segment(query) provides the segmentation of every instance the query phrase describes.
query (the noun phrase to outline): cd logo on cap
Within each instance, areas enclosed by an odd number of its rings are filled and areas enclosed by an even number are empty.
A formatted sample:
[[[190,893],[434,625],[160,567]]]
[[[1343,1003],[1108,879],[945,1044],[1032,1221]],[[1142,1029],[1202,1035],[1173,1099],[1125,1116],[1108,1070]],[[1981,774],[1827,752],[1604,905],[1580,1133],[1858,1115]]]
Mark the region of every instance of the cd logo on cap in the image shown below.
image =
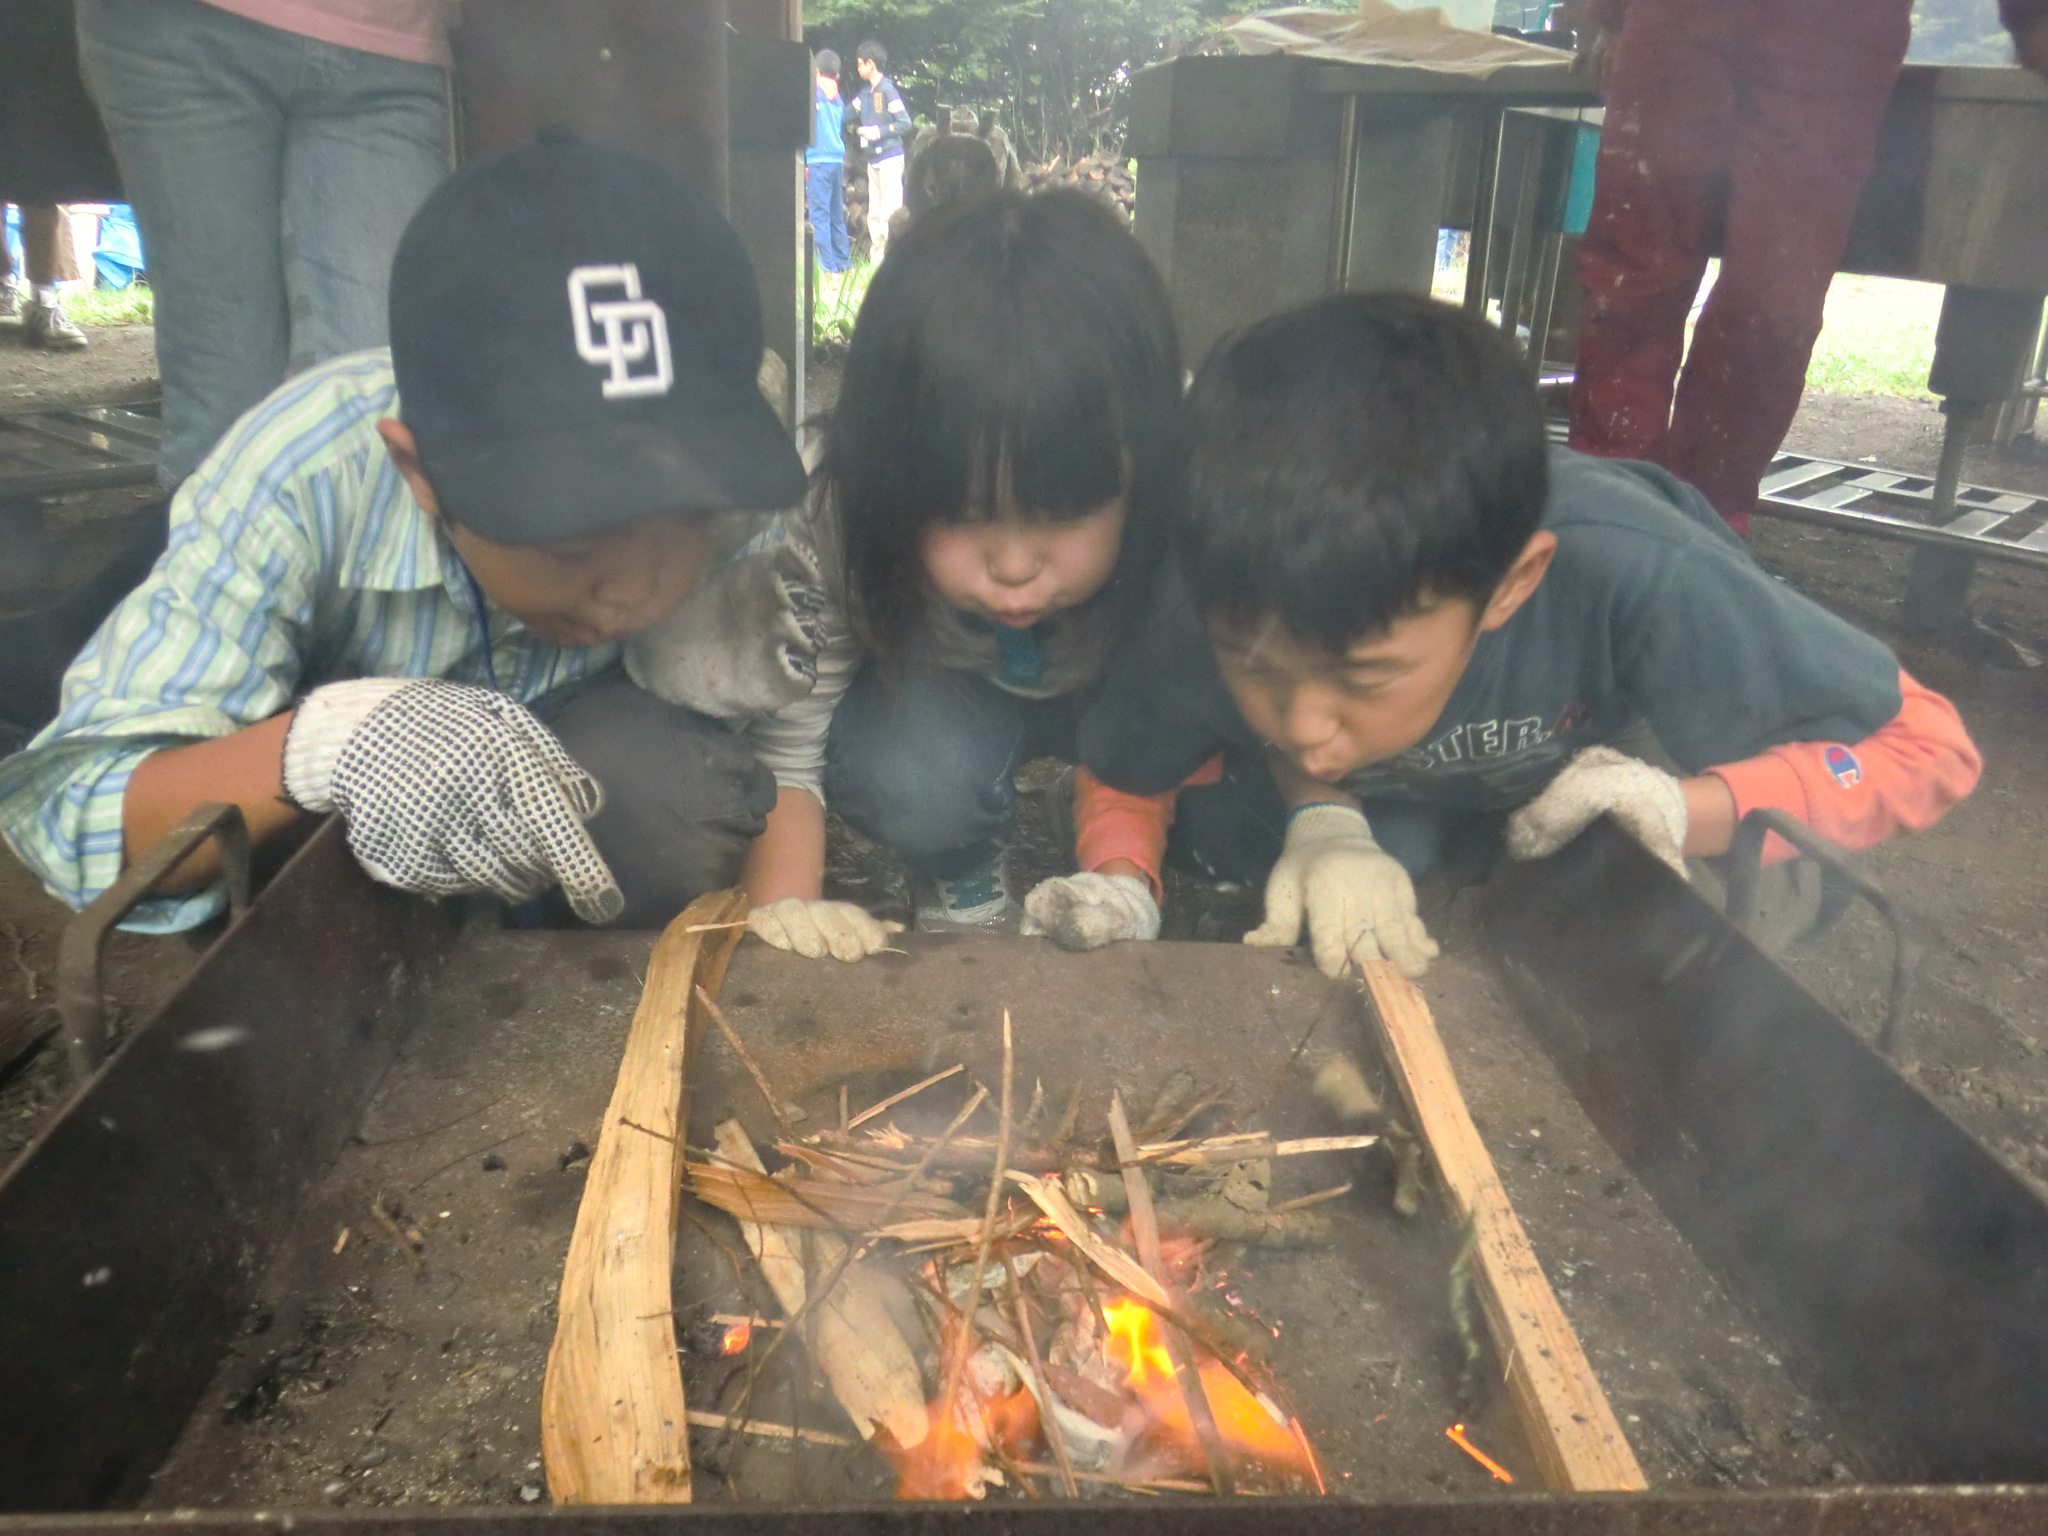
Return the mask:
[[[590,364],[607,369],[601,392],[608,399],[667,394],[673,379],[668,331],[663,309],[652,300],[643,299],[636,264],[578,266],[568,276],[568,289],[578,355]],[[592,299],[593,290],[617,289],[624,297]],[[651,369],[634,370],[651,359]]]

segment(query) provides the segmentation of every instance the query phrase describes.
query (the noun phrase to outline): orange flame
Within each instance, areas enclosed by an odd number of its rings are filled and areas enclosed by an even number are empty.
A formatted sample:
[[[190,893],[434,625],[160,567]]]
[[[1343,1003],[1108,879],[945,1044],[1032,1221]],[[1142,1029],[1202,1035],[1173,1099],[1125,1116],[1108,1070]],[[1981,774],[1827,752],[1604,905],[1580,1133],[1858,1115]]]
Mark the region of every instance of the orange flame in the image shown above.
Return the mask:
[[[1126,1383],[1152,1417],[1158,1436],[1168,1441],[1190,1467],[1200,1465],[1199,1445],[1177,1384],[1162,1325],[1149,1307],[1125,1298],[1105,1305],[1103,1313],[1112,1337],[1105,1354],[1126,1369]],[[1251,1392],[1220,1363],[1208,1359],[1198,1365],[1198,1374],[1222,1441],[1240,1457],[1312,1478],[1317,1475],[1304,1441],[1275,1407]]]
[[[723,1356],[732,1356],[742,1353],[750,1345],[753,1328],[751,1321],[743,1320],[727,1326],[722,1337],[720,1349]]]
[[[902,1448],[883,1430],[874,1440],[898,1473],[897,1498],[909,1500],[960,1500],[979,1496],[978,1479],[987,1475],[986,1450],[993,1447],[1012,1460],[1025,1460],[1041,1429],[1037,1404],[1028,1388],[1021,1388],[1006,1397],[983,1400],[963,1382],[959,1401],[952,1410],[935,1400],[930,1409],[930,1429],[924,1440],[914,1447]],[[979,1432],[966,1421],[969,1413],[980,1420]]]

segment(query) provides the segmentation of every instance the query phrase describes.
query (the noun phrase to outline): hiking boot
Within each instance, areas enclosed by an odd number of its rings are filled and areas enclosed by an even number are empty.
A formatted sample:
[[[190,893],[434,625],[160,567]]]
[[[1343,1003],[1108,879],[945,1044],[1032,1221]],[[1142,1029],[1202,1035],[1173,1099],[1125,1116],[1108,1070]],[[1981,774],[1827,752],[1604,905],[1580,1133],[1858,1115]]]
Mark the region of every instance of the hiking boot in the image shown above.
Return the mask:
[[[1013,931],[1019,922],[1019,910],[1009,894],[1005,868],[1007,850],[1000,851],[990,863],[950,879],[930,878],[923,883],[915,913],[915,926],[919,932],[990,932]]]
[[[66,316],[59,305],[31,299],[20,306],[24,340],[29,345],[52,351],[75,351],[88,347],[88,339],[84,330]]]

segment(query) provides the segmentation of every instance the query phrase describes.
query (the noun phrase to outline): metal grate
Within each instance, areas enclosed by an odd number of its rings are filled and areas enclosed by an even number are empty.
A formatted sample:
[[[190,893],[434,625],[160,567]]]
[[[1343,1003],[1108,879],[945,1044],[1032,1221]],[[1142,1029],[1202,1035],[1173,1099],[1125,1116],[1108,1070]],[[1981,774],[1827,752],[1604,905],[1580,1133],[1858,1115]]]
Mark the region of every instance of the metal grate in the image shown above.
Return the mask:
[[[155,479],[162,434],[158,402],[147,401],[42,411],[0,418],[0,497],[27,496],[63,491],[145,483]]]
[[[2048,499],[1968,484],[1958,486],[1953,519],[1937,524],[1929,520],[1934,508],[1934,478],[1878,467],[1782,453],[1775,458],[1761,484],[1757,513],[1974,555],[2048,567]]]

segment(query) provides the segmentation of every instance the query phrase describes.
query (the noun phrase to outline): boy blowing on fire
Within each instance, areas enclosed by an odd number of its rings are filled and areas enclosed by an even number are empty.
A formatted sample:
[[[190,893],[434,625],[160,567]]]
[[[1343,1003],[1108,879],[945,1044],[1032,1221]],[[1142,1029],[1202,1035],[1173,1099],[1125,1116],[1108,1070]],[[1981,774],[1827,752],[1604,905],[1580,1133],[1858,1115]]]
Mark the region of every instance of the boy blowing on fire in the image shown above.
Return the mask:
[[[1170,817],[1172,788],[1213,755],[1262,751],[1271,775],[1234,774],[1239,812],[1228,834],[1192,851],[1210,874],[1265,879],[1265,921],[1244,942],[1291,947],[1306,928],[1319,968],[1335,976],[1352,960],[1385,958],[1415,976],[1438,951],[1418,915],[1413,878],[1436,863],[1448,836],[1500,828],[1510,857],[1545,857],[1606,813],[1681,874],[1685,858],[1722,854],[1747,811],[1775,806],[1850,849],[1931,824],[1975,786],[1982,763],[1951,704],[1907,675],[1887,648],[1766,574],[1697,492],[1657,468],[1552,450],[1521,358],[1499,331],[1450,307],[1403,295],[1337,295],[1259,323],[1218,348],[1193,384],[1191,488],[1179,545],[1191,602],[1183,663],[1162,662],[1116,711],[1120,731],[1082,744],[1089,769],[1118,790],[1154,795]],[[1680,770],[1670,774],[1609,744],[1645,724]]]

